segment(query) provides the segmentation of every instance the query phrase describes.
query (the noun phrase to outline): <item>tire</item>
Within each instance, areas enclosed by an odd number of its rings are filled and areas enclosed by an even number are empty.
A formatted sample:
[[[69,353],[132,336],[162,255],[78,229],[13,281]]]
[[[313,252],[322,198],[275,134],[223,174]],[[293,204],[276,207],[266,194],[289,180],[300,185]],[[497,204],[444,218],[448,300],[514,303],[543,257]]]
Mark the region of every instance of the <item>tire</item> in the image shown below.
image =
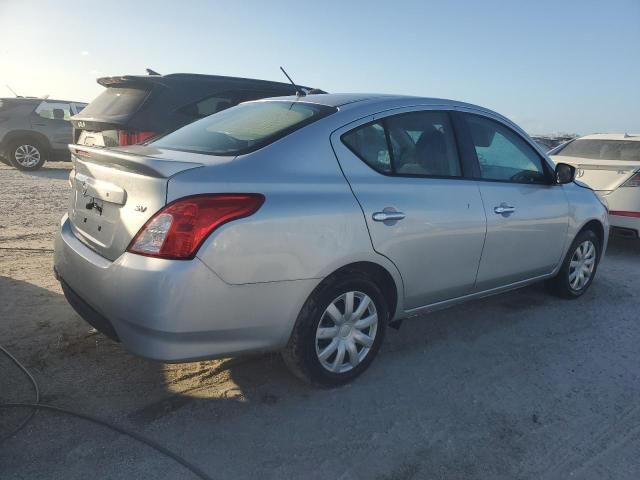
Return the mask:
[[[46,148],[39,141],[28,138],[12,140],[9,144],[8,153],[10,163],[17,169],[25,171],[32,171],[40,169],[44,164],[47,153]]]
[[[358,272],[352,272],[342,275],[329,277],[318,286],[310,296],[301,310],[289,341],[282,354],[285,363],[292,372],[304,381],[313,385],[325,387],[337,386],[352,381],[366,370],[376,355],[382,343],[389,318],[387,301],[377,285],[365,274]],[[348,310],[349,296],[351,299],[353,316],[344,315]],[[364,304],[362,315],[351,318],[358,314],[358,308]],[[338,358],[342,350],[343,359],[340,363]],[[318,339],[318,335],[327,337]],[[331,354],[325,354],[332,348]]]
[[[601,247],[600,242],[596,234],[591,230],[583,230],[577,235],[568,251],[561,268],[557,275],[553,278],[545,282],[547,289],[553,294],[560,297],[570,299],[576,299],[583,295],[587,290],[595,277],[601,254]],[[577,273],[574,277],[575,272],[584,265],[588,271],[590,258],[594,264],[588,278],[582,283],[575,280],[581,276]],[[592,256],[585,252],[591,252],[593,248]],[[582,278],[586,277],[585,273]]]

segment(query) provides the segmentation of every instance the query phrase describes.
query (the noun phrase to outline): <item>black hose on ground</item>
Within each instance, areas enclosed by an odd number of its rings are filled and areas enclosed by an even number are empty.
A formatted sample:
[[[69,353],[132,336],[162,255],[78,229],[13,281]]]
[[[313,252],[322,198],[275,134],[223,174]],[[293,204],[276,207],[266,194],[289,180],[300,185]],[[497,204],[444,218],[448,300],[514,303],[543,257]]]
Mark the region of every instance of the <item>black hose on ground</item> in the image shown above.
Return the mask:
[[[144,437],[134,432],[101,419],[85,414],[50,405],[39,403],[40,399],[40,394],[38,385],[34,378],[31,374],[10,352],[0,345],[0,351],[6,355],[14,364],[20,368],[30,381],[35,392],[35,397],[36,401],[33,403],[8,403],[0,404],[0,409],[6,409],[27,408],[31,409],[29,416],[24,419],[17,428],[0,439],[1,443],[11,438],[21,430],[31,421],[38,410],[45,410],[76,417],[105,427],[134,439],[144,444],[178,463],[193,473],[194,475],[203,480],[211,480],[213,479],[209,476],[198,467],[154,441]]]

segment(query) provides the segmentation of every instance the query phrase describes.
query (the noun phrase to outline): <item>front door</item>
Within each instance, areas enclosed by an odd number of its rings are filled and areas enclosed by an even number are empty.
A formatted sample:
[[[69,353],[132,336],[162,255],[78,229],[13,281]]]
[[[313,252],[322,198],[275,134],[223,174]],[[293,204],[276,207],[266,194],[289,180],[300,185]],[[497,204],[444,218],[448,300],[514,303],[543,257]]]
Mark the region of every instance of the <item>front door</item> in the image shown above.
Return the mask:
[[[568,224],[568,201],[562,187],[554,183],[551,170],[544,160],[521,135],[501,123],[480,115],[464,114],[469,136],[479,165],[479,184],[487,219],[487,234],[476,283],[475,291],[482,291],[551,273],[559,263],[565,246]]]
[[[472,291],[480,259],[485,233],[485,217],[477,181],[464,179],[460,164],[449,114],[443,111],[423,110],[364,120],[357,127],[352,126],[338,131],[332,136],[332,144],[347,179],[363,211],[375,250],[390,259],[398,268],[404,281],[405,305],[407,310],[468,294]]]

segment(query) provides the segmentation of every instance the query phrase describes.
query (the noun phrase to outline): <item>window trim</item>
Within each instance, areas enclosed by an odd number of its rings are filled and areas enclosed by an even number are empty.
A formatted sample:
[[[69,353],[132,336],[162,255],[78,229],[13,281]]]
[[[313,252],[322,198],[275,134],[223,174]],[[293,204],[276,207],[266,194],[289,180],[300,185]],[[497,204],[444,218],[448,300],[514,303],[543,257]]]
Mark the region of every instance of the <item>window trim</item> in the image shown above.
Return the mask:
[[[465,149],[467,153],[473,160],[474,166],[473,173],[473,179],[477,181],[487,182],[502,183],[518,185],[549,186],[556,185],[551,167],[547,161],[525,137],[509,125],[493,117],[474,112],[464,111],[459,111],[455,113],[459,118],[460,127],[463,132],[463,138],[462,142],[467,145]],[[481,173],[480,164],[471,135],[469,126],[466,119],[467,115],[478,117],[497,124],[508,130],[519,138],[527,145],[528,145],[540,161],[547,181],[543,183],[519,182],[510,180],[506,180],[482,178]]]
[[[452,111],[447,109],[419,109],[415,110],[406,110],[398,113],[392,111],[373,114],[374,119],[356,126],[343,133],[339,136],[341,143],[370,169],[378,174],[389,177],[412,178],[440,179],[457,180],[468,180],[472,179],[467,173],[468,166],[465,167],[458,138],[457,126],[452,115]],[[390,118],[410,114],[423,112],[434,112],[443,113],[447,116],[452,129],[452,135],[461,175],[453,176],[410,174],[396,173],[395,168],[393,153],[387,121]],[[385,172],[377,169],[372,166],[345,142],[343,137],[358,129],[364,128],[377,123],[381,124],[385,133],[385,140],[390,160],[391,172]],[[388,115],[378,116],[382,113],[389,113]]]

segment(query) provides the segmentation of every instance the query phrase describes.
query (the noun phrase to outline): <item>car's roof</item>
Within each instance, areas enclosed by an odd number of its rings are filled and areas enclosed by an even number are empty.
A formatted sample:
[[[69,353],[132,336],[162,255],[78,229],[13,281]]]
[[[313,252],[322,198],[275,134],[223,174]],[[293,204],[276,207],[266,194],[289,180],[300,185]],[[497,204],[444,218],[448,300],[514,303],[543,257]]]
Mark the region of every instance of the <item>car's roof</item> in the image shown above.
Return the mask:
[[[598,134],[592,134],[579,137],[580,140],[584,139],[593,140],[613,140],[636,141],[640,141],[640,134],[616,133],[600,133]]]
[[[362,107],[372,111],[417,106],[432,106],[467,109],[492,115],[513,124],[510,120],[498,113],[483,107],[463,102],[448,99],[402,95],[367,93],[334,93],[332,94],[312,94],[301,97],[296,96],[278,97],[256,100],[256,102],[267,101],[291,101],[311,103],[333,107],[337,107],[343,110]]]
[[[497,114],[483,107],[463,102],[448,99],[390,94],[366,93],[333,93],[329,94],[312,94],[302,97],[295,96],[279,97],[269,98],[255,101],[272,101],[277,100],[306,102],[335,107],[341,107],[347,105],[355,104],[366,101],[369,106],[374,105],[396,104],[400,103],[408,105],[427,105],[450,106],[460,106],[489,112]]]

